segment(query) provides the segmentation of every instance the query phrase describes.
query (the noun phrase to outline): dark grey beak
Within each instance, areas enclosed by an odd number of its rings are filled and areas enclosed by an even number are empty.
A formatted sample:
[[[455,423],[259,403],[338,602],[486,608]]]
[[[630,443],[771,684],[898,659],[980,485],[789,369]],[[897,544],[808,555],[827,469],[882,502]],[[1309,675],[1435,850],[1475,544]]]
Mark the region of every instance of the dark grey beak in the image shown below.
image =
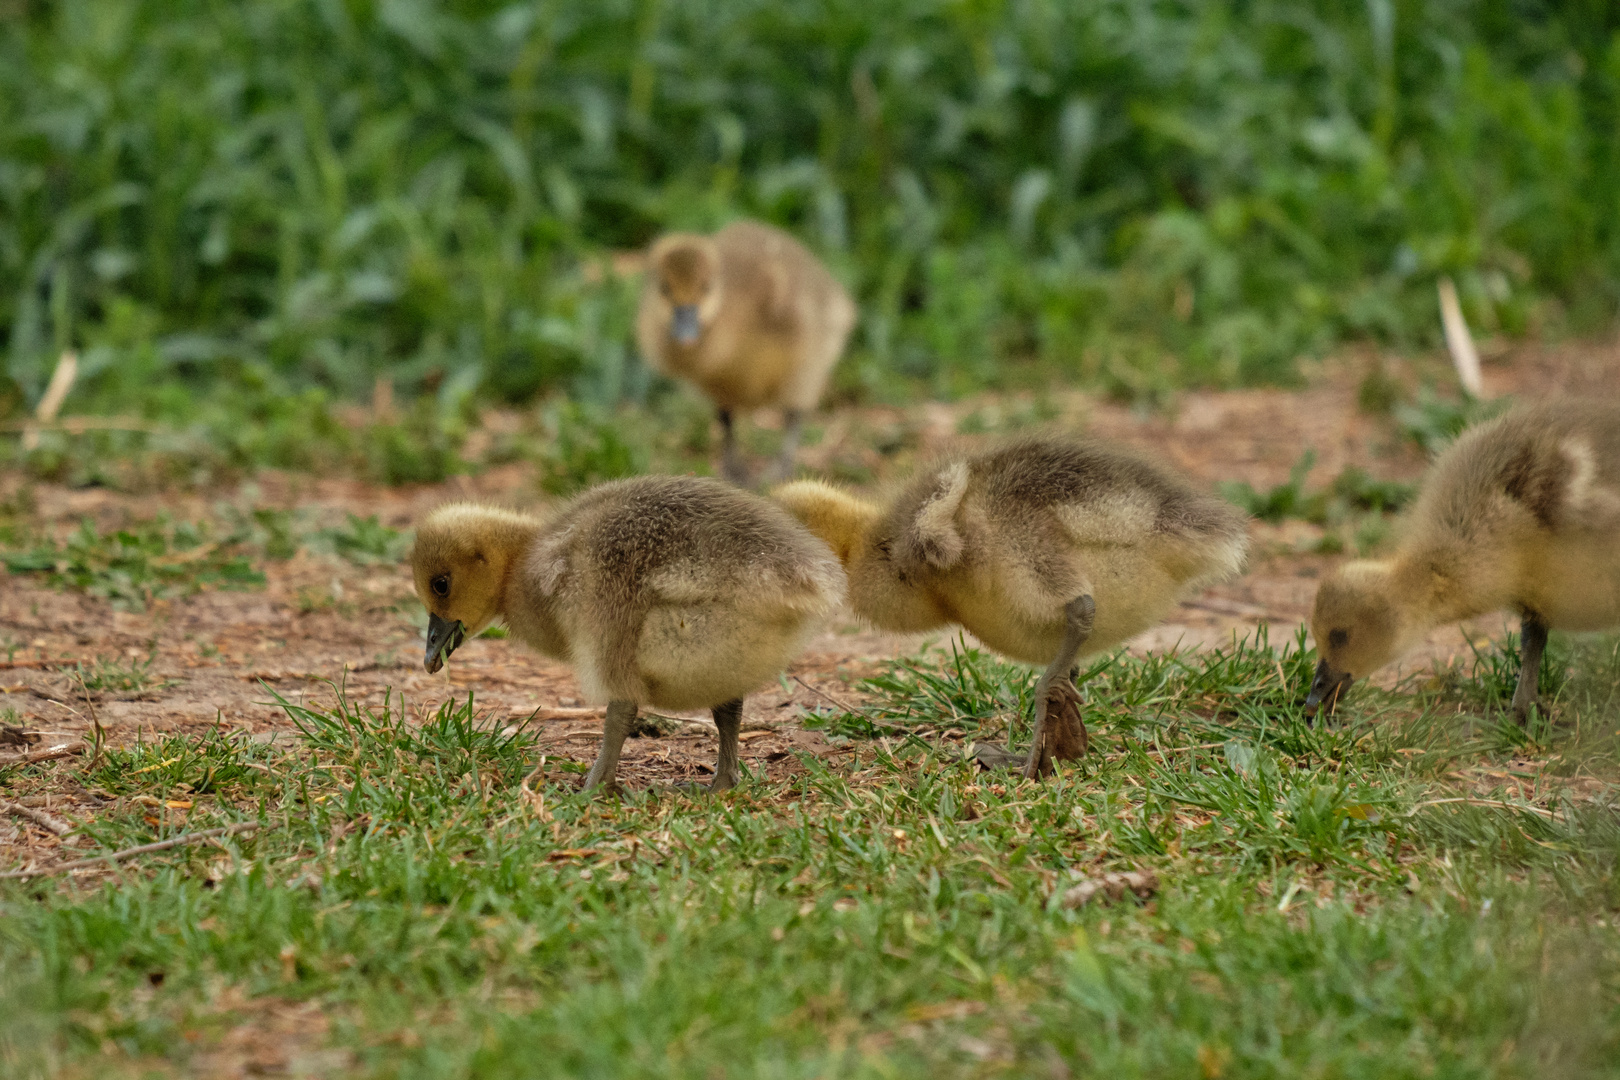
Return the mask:
[[[1347,692],[1354,680],[1353,674],[1335,671],[1325,658],[1319,662],[1305,706],[1305,716],[1313,719],[1322,708],[1329,717],[1334,713],[1337,703]]]
[[[675,305],[670,331],[671,338],[678,344],[689,345],[695,342],[701,334],[701,328],[696,305]]]
[[[461,644],[465,637],[465,625],[460,621],[450,622],[430,612],[424,660],[426,670],[430,673],[435,673],[442,668],[445,659]]]

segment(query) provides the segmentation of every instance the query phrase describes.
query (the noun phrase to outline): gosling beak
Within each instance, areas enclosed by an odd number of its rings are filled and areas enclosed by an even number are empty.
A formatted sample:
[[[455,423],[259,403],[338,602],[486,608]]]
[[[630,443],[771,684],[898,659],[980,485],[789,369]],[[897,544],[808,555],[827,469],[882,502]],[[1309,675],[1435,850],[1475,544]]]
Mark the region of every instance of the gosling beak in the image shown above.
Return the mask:
[[[463,642],[465,635],[465,625],[460,621],[450,622],[430,612],[424,660],[426,670],[430,673],[435,673],[441,669],[445,659]]]
[[[1338,672],[1324,659],[1319,662],[1305,705],[1305,715],[1309,718],[1314,718],[1321,707],[1329,717],[1333,714],[1339,699],[1343,697],[1355,679],[1349,672]]]
[[[696,305],[687,304],[674,306],[670,333],[673,340],[680,345],[689,345],[697,341],[701,331]]]

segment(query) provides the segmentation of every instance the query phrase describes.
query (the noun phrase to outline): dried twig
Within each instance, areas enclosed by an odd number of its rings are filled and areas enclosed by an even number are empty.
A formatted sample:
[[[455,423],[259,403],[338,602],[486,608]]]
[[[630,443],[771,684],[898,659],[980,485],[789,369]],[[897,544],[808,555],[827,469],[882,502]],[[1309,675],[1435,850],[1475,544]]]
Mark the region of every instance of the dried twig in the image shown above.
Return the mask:
[[[259,829],[264,826],[258,822],[244,822],[224,827],[183,834],[161,841],[87,858],[42,868],[12,871],[0,874],[0,880],[19,879],[51,875],[96,866],[102,863],[113,863],[139,855],[155,852],[227,835],[233,835]]]
[[[0,756],[0,766],[23,764],[32,764],[83,753],[88,749],[84,743],[56,745],[48,749],[21,754]]]
[[[0,813],[24,818],[58,836],[63,836],[73,831],[76,826],[43,811],[5,800],[0,800]]]

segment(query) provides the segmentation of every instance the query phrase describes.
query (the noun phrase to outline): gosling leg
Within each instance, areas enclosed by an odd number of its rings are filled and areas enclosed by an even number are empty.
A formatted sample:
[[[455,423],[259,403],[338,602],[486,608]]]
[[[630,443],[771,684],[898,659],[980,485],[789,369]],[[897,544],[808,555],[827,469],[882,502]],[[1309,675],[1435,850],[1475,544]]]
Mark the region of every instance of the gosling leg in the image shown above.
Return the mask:
[[[729,408],[721,407],[717,412],[722,431],[722,474],[726,480],[738,486],[747,486],[748,474],[746,466],[742,459],[735,435],[733,415]]]
[[[637,704],[629,701],[613,701],[608,705],[604,729],[604,739],[599,755],[588,774],[584,785],[587,790],[606,783],[611,784],[614,780],[622,746],[632,727],[637,713]]]
[[[795,469],[795,457],[802,430],[803,415],[801,411],[796,409],[785,409],[784,414],[784,429],[780,453],[778,459],[765,478],[767,484],[776,484],[790,479]]]
[[[743,700],[738,698],[713,708],[711,712],[719,734],[719,748],[715,776],[708,787],[710,791],[717,792],[733,788],[739,781],[738,750]]]
[[[1522,662],[1512,705],[1520,725],[1527,725],[1531,708],[1537,704],[1539,693],[1539,669],[1548,636],[1548,627],[1536,613],[1526,612],[1523,617],[1521,628],[1521,644]]]
[[[1066,629],[1057,654],[1037,683],[1035,728],[1030,753],[1024,768],[1025,777],[1035,779],[1052,774],[1054,761],[1077,759],[1085,754],[1089,739],[1081,715],[1082,698],[1074,680],[1076,655],[1092,632],[1095,615],[1094,599],[1088,594],[1083,594],[1065,605]]]

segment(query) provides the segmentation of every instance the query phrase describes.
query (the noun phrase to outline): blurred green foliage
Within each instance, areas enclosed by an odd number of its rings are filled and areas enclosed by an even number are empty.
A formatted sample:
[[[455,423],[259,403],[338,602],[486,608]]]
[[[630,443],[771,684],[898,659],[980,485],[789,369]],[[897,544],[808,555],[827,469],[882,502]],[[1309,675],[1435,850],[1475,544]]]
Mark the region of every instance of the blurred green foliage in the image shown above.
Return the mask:
[[[219,413],[213,433],[252,460],[318,468],[302,430],[327,401],[363,398],[381,373],[449,418],[469,399],[522,400],[553,390],[603,409],[650,388],[629,340],[635,285],[614,275],[607,252],[641,245],[664,227],[710,228],[743,213],[787,225],[825,255],[861,298],[862,324],[840,377],[844,393],[885,395],[912,384],[946,395],[1005,383],[1033,366],[1147,400],[1185,383],[1229,385],[1290,379],[1296,357],[1348,336],[1424,341],[1434,335],[1434,276],[1455,276],[1470,320],[1488,333],[1609,321],[1620,287],[1620,11],[1610,4],[1524,0],[1262,0],[1258,2],[810,0],[602,0],[594,4],[489,0],[5,0],[0,54],[0,413],[37,402],[59,351],[78,348],[83,372],[71,409],[135,413],[182,428]],[[380,430],[357,454],[379,479],[432,479],[452,467],[452,445]]]

